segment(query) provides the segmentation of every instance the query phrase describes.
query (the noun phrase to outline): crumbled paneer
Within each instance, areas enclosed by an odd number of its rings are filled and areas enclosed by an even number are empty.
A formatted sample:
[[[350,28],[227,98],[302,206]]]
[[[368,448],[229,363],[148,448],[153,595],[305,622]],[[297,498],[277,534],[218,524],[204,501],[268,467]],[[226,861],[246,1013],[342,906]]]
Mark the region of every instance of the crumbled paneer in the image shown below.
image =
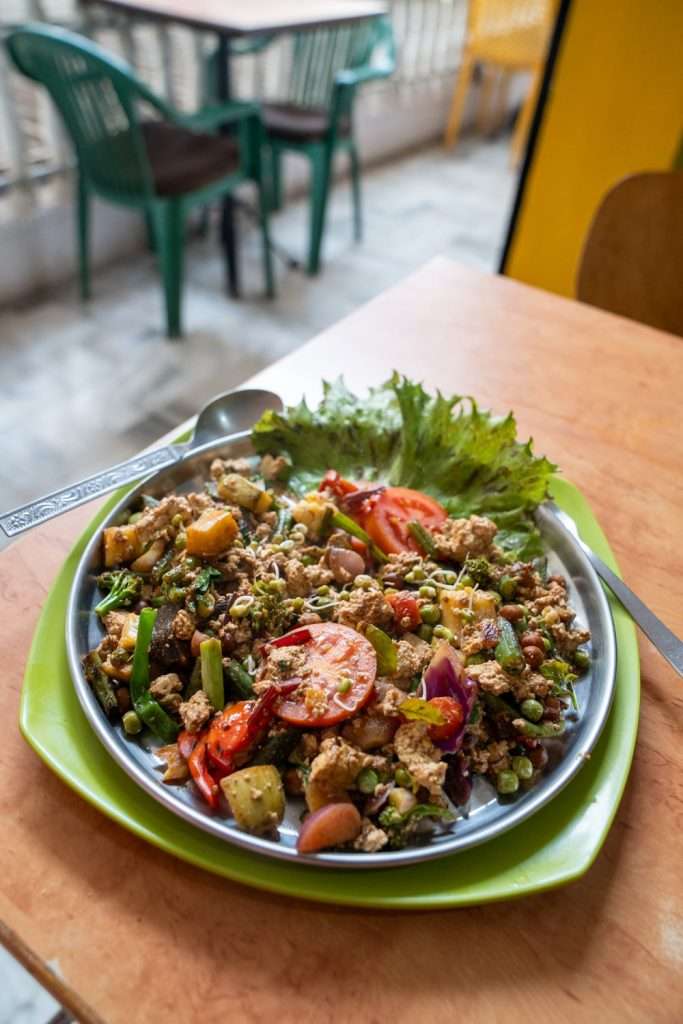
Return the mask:
[[[293,645],[284,647],[275,647],[270,650],[263,668],[262,679],[267,678],[269,682],[275,681],[277,682],[298,676],[304,671],[306,660],[306,648],[302,645]]]
[[[194,617],[183,608],[177,612],[172,624],[172,631],[174,636],[181,640],[190,640],[196,629],[196,625]]]
[[[175,673],[167,673],[156,678],[150,685],[149,689],[150,695],[154,697],[164,707],[170,710],[176,710],[180,707],[181,701],[180,695],[183,688],[183,683],[179,676]]]
[[[412,570],[418,567],[422,568],[424,563],[422,558],[419,554],[410,552],[403,552],[399,554],[392,554],[388,556],[388,562],[384,564],[377,575],[380,580],[387,586],[391,586],[399,588],[403,587],[406,574]]]
[[[446,519],[439,531],[434,531],[432,535],[438,557],[460,563],[470,556],[489,555],[493,540],[498,528],[494,522],[486,517],[474,515],[467,518],[455,519]]]
[[[184,782],[189,778],[189,770],[186,762],[179,751],[177,742],[157,749],[155,753],[159,757],[166,762],[166,768],[162,780],[165,783]]]
[[[495,621],[487,618],[463,628],[460,638],[460,648],[463,654],[467,657],[480,653],[481,651],[495,649],[499,639],[499,630]]]
[[[286,471],[288,464],[287,459],[283,456],[273,456],[269,454],[265,454],[261,459],[260,468],[261,475],[265,481],[272,481],[278,479]]]
[[[213,713],[214,709],[209,699],[203,690],[199,690],[190,697],[188,701],[180,703],[178,710],[181,719],[186,730],[191,733],[198,733],[208,721]]]
[[[224,474],[235,473],[248,478],[251,477],[253,472],[251,462],[246,458],[227,459],[227,460],[217,458],[212,461],[210,468],[210,473],[214,480],[220,479]]]
[[[287,583],[288,594],[293,597],[303,597],[308,596],[312,588],[305,566],[297,559],[289,559],[284,566],[284,573]]]
[[[418,643],[414,643],[401,638],[396,645],[397,661],[397,667],[393,678],[408,680],[420,672],[427,661],[431,658],[432,652],[430,646],[417,638]]]
[[[353,849],[363,852],[372,853],[379,851],[388,843],[388,834],[381,829],[375,826],[369,818],[363,818],[361,832],[357,838],[353,841]]]
[[[431,800],[437,803],[443,803],[442,789],[445,778],[447,767],[441,760],[442,752],[431,740],[428,735],[428,727],[425,722],[411,721],[399,727],[394,737],[394,747],[396,755],[410,772],[417,783],[428,790]]]
[[[343,795],[345,791],[352,787],[360,771],[367,767],[385,767],[384,759],[375,757],[354,748],[339,738],[330,738],[322,741],[319,752],[312,762],[307,787],[313,789],[319,799],[319,806]]]
[[[192,520],[192,509],[187,499],[181,496],[171,495],[162,499],[159,505],[144,511],[135,525],[137,535],[143,547],[147,547],[153,540],[165,533],[175,516],[179,514],[184,524]]]
[[[398,715],[400,706],[406,699],[406,693],[392,684],[379,681],[376,681],[375,686],[377,697],[372,706],[373,713],[378,713],[386,717],[394,717]]]
[[[304,733],[301,736],[297,745],[291,754],[289,760],[294,764],[309,764],[318,753],[319,745],[318,737],[313,733]]]
[[[190,506],[195,517],[199,517],[206,509],[213,507],[215,503],[212,497],[205,492],[194,492],[187,495],[187,499]]]
[[[352,591],[350,598],[337,606],[335,617],[339,623],[356,629],[362,632],[370,624],[380,627],[386,626],[393,620],[393,610],[379,589]]]
[[[509,753],[511,746],[506,740],[490,742],[485,748],[475,748],[472,754],[472,763],[475,772],[482,773],[491,772],[495,774],[503,770],[508,770],[511,763]]]

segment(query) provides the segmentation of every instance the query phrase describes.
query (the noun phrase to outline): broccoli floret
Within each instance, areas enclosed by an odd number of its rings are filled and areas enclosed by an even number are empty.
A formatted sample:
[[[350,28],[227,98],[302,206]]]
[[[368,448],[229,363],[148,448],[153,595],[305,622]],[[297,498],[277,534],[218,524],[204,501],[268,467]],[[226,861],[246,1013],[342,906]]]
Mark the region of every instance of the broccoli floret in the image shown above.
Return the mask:
[[[108,612],[119,607],[129,607],[140,594],[142,585],[142,578],[126,569],[102,573],[97,579],[97,583],[100,589],[109,591],[106,597],[95,606],[95,612],[102,617]]]
[[[487,559],[483,557],[466,558],[464,565],[464,573],[468,576],[481,587],[487,587],[491,580],[491,565]]]

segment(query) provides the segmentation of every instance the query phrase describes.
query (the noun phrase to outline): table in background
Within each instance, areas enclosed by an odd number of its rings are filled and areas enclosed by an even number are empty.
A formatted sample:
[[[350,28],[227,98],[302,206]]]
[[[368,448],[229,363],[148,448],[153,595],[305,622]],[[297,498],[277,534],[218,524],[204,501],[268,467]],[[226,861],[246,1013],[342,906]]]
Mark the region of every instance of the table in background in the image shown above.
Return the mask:
[[[83,0],[87,4],[93,4],[131,15],[179,23],[198,30],[215,31],[218,35],[217,75],[217,94],[224,103],[231,99],[231,76],[230,41],[235,38],[336,26],[376,17],[386,11],[385,4],[372,0]],[[239,283],[233,197],[225,196],[222,207],[221,238],[225,249],[228,290],[233,297],[239,295]]]
[[[571,886],[516,902],[452,911],[407,913],[336,909],[251,890],[177,861],[112,823],[63,785],[21,740],[16,724],[23,667],[39,610],[60,563],[97,506],[92,504],[39,528],[0,555],[0,630],[4,631],[0,721],[0,802],[4,834],[0,850],[0,916],[9,930],[0,935],[19,954],[22,940],[34,953],[33,970],[40,975],[46,961],[57,962],[64,979],[49,987],[86,1024],[164,1020],[166,1024],[192,1024],[210,1019],[304,1024],[388,1021],[524,1024],[542,1016],[562,1022],[675,1024],[683,1005],[683,883],[682,879],[683,707],[679,678],[645,641],[641,641],[643,692],[641,730],[630,781],[607,842],[589,873]],[[320,379],[343,373],[354,390],[385,380],[392,368],[447,391],[470,393],[501,414],[514,407],[521,436],[534,435],[538,450],[557,462],[592,503],[628,582],[666,623],[680,630],[683,601],[682,489],[683,435],[680,426],[683,356],[681,339],[512,282],[437,260],[248,382],[280,392],[287,402],[320,395]]]

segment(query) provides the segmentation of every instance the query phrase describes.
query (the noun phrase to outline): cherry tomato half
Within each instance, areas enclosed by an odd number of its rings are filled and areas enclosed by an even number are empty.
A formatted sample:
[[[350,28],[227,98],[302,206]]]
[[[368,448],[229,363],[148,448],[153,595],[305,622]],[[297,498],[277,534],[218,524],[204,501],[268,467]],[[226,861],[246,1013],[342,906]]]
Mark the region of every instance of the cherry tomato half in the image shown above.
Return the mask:
[[[328,491],[339,498],[359,490],[356,484],[341,477],[337,470],[328,470],[325,474],[318,488],[319,492]]]
[[[333,623],[316,623],[306,627],[310,634],[310,640],[302,645],[304,660],[299,672],[285,681],[286,687],[298,681],[297,690],[280,698],[275,707],[276,715],[291,725],[321,728],[331,726],[353,716],[368,702],[372,694],[377,668],[375,651],[367,639],[351,628]]]
[[[463,709],[459,702],[451,696],[433,697],[428,703],[438,708],[445,720],[443,724],[430,726],[428,730],[430,738],[434,741],[442,741],[447,740],[461,727],[463,719]]]
[[[402,591],[394,594],[390,594],[386,595],[386,599],[393,609],[395,617],[401,627],[406,631],[417,628],[421,622],[421,618],[418,604],[416,599],[413,594],[407,591]]]
[[[419,491],[400,487],[387,487],[376,499],[364,517],[363,527],[379,548],[387,554],[410,551],[421,552],[420,548],[408,530],[408,523],[414,519],[427,529],[434,529],[440,526],[447,517],[447,512],[437,501]]]

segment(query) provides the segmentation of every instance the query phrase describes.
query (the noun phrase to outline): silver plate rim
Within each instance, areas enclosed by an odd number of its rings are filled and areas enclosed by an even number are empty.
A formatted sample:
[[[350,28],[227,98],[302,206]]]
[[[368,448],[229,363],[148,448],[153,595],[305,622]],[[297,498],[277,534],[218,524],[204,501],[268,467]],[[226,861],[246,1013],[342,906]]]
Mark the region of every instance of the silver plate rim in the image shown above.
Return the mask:
[[[596,603],[605,646],[603,676],[605,684],[588,721],[580,720],[582,732],[580,750],[571,758],[564,758],[520,804],[508,804],[508,814],[463,836],[456,829],[437,843],[375,853],[326,853],[301,855],[292,847],[243,832],[223,818],[216,818],[175,798],[173,787],[165,787],[154,774],[145,770],[114,741],[114,733],[83,674],[76,626],[79,612],[79,599],[104,527],[113,523],[142,492],[164,474],[178,470],[198,457],[205,457],[250,439],[250,430],[235,435],[197,447],[172,467],[150,474],[126,492],[98,525],[81,556],[72,581],[66,615],[66,647],[70,672],[81,708],[97,737],[112,758],[140,788],[176,816],[221,840],[253,853],[297,865],[321,868],[375,869],[400,867],[432,860],[470,849],[508,832],[528,819],[556,797],[578,774],[600,738],[613,702],[616,679],[616,636],[609,602],[597,575],[579,543],[561,527],[550,512],[542,517],[544,530],[557,532],[569,546],[581,569],[583,582]]]

